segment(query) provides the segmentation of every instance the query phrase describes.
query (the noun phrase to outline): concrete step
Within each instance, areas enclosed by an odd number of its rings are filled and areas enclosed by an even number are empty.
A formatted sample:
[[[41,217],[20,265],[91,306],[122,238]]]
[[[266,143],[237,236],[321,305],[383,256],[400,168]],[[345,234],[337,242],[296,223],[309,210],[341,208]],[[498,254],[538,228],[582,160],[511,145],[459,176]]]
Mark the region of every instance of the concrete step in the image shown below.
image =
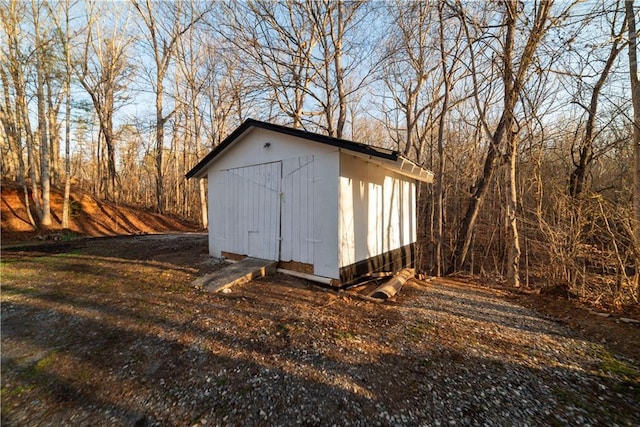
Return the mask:
[[[246,283],[256,278],[265,276],[276,271],[277,261],[249,257],[235,263],[226,266],[219,270],[201,277],[192,282],[192,286],[201,288],[210,292],[218,292],[222,290],[238,284]]]

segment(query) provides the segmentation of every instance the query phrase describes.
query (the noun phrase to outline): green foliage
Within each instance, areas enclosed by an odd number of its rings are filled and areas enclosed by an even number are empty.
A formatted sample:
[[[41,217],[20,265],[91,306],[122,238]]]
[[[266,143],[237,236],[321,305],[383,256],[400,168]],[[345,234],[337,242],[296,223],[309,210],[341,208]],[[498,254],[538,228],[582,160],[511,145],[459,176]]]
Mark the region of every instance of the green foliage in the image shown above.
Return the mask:
[[[54,363],[59,353],[55,350],[53,350],[44,357],[40,359],[30,367],[25,372],[27,376],[33,378],[39,375],[43,372],[50,366]]]
[[[30,295],[37,294],[38,290],[32,287],[23,288],[9,287],[5,286],[4,288],[3,286],[3,292],[7,292],[9,294]]]
[[[19,397],[26,393],[30,392],[34,389],[35,385],[33,384],[22,384],[12,388],[4,387],[0,388],[0,400],[5,401],[10,397]],[[5,412],[7,408],[3,407],[3,412]]]
[[[604,372],[608,374],[613,375],[627,381],[638,381],[640,386],[640,373],[637,369],[625,362],[619,360],[612,356],[613,355],[608,354],[607,357],[602,360],[600,364],[600,369]]]
[[[75,217],[82,213],[82,206],[79,202],[74,200],[70,200],[69,208],[69,212],[71,217]]]
[[[61,233],[61,241],[66,242],[76,240],[78,237],[77,233],[74,232],[70,230],[66,230]]]
[[[334,333],[334,337],[338,340],[352,340],[356,338],[356,336],[350,332],[348,331],[335,331]]]
[[[640,383],[640,371],[626,362],[619,359],[600,344],[594,344],[592,348],[596,357],[600,360],[599,366],[600,372],[609,377],[615,377],[625,381],[635,381]]]
[[[277,325],[277,328],[276,335],[282,335],[290,337],[296,334],[301,334],[304,330],[301,326],[294,324],[286,323],[282,323]]]
[[[425,336],[431,331],[435,329],[434,325],[428,322],[418,323],[407,325],[406,332],[409,338],[415,341],[417,341],[421,339]]]

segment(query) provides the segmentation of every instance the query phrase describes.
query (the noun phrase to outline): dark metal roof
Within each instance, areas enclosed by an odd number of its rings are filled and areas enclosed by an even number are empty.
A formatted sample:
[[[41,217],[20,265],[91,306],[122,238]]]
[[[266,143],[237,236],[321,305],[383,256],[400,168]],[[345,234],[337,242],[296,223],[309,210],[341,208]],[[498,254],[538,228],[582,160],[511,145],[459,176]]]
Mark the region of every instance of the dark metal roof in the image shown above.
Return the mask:
[[[366,144],[351,141],[327,136],[302,130],[266,122],[259,121],[254,119],[247,119],[237,128],[222,142],[217,146],[199,162],[186,174],[186,178],[191,178],[195,176],[204,169],[207,168],[210,163],[230,146],[248,130],[251,128],[260,128],[305,139],[324,144],[333,146],[371,157],[393,162],[396,162],[402,158],[397,151],[374,147]]]

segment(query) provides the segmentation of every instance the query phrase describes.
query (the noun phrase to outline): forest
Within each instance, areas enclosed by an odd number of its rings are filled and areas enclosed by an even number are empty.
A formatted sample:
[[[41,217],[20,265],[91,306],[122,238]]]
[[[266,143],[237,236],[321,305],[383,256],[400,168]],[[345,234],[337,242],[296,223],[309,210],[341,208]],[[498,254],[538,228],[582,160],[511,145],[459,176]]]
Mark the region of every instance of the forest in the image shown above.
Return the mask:
[[[35,229],[51,226],[50,187],[65,188],[65,208],[59,214],[64,229],[69,220],[71,187],[119,204],[136,205],[192,219],[207,227],[206,181],[185,180],[184,174],[248,117],[392,149],[435,172],[435,183],[419,189],[420,267],[431,275],[459,274],[483,277],[515,287],[555,287],[596,304],[616,307],[639,304],[638,265],[640,254],[640,90],[637,67],[637,23],[639,10],[632,0],[467,2],[459,0],[401,1],[288,0],[208,1],[90,1],[0,0],[0,142],[2,179],[19,183]]]

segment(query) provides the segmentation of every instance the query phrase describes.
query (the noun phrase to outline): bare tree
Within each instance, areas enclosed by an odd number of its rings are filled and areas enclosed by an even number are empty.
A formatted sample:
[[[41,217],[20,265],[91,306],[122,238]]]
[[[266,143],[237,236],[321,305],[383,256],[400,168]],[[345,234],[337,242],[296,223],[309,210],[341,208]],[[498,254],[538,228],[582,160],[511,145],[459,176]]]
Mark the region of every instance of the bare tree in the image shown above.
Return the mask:
[[[462,221],[449,271],[453,272],[462,268],[466,260],[472,238],[474,227],[480,210],[496,168],[505,152],[511,165],[511,156],[515,154],[515,108],[537,48],[549,27],[549,18],[553,2],[541,2],[536,5],[533,22],[520,56],[514,62],[514,51],[516,27],[520,11],[515,3],[505,1],[503,15],[503,26],[505,30],[502,50],[500,54],[502,66],[503,100],[502,112],[497,126],[491,135],[482,172],[477,181],[464,217]],[[515,210],[509,210],[508,217],[512,246],[508,262],[512,285],[518,285],[517,263],[519,259],[518,238],[515,215]],[[513,194],[510,190],[509,204],[513,199]]]
[[[74,62],[75,72],[79,81],[91,99],[99,122],[101,134],[107,150],[107,178],[108,182],[105,188],[106,199],[117,198],[118,190],[117,182],[118,178],[116,166],[116,152],[113,121],[115,113],[123,97],[131,71],[128,54],[132,39],[128,33],[129,13],[127,8],[113,9],[113,5],[107,5],[111,13],[116,13],[109,29],[107,22],[99,18],[105,10],[95,9],[95,4],[91,3],[87,11],[87,23],[85,39],[82,49]]]
[[[69,0],[66,0],[65,7],[65,23],[64,46],[66,71],[65,78],[66,103],[65,106],[65,180],[63,205],[62,228],[69,228],[70,220],[70,200],[71,178],[70,131],[71,133],[71,77],[72,73],[70,49],[70,30],[69,13],[70,5]]]
[[[312,55],[311,65],[315,71],[313,84],[318,90],[312,90],[308,93],[319,104],[323,120],[320,125],[328,135],[342,138],[347,120],[348,102],[348,97],[360,89],[367,79],[367,74],[357,79],[352,79],[349,87],[349,77],[365,55],[363,42],[356,42],[355,37],[367,14],[367,4],[361,1],[354,1],[346,2],[342,0],[333,1],[323,0],[321,1],[306,1],[307,15],[315,27],[315,31],[318,36],[318,55]]]
[[[48,5],[50,14],[55,23],[64,54],[65,67],[63,92],[66,98],[65,101],[65,180],[63,201],[62,224],[63,229],[69,228],[70,222],[70,206],[71,172],[70,137],[71,127],[71,77],[73,73],[71,58],[70,7],[71,7],[70,0],[65,0],[64,5],[64,28],[59,20],[55,11]]]
[[[23,152],[24,150],[22,138],[23,132],[22,127],[24,124],[19,119],[21,113],[19,112],[20,102],[17,94],[14,94],[15,108],[11,102],[10,89],[11,85],[4,65],[0,65],[0,79],[3,89],[4,103],[0,107],[0,118],[6,137],[9,151],[13,156],[14,167],[17,166],[16,175],[17,180],[23,192],[25,207],[29,222],[34,229],[37,227],[30,208],[30,200],[26,180],[26,171]],[[5,16],[2,15],[5,25],[11,25],[11,20],[5,20]],[[9,68],[15,70],[16,64],[10,63]],[[3,53],[3,56],[8,59],[7,53]],[[10,39],[10,43],[15,42]]]
[[[633,230],[636,249],[640,247],[640,83],[638,79],[637,40],[636,20],[634,10],[634,4],[633,0],[625,0],[625,6],[626,18],[629,38],[628,51],[630,77],[631,85],[631,94],[634,114],[633,121],[633,220]],[[636,258],[636,269],[638,269],[637,260]]]
[[[575,198],[579,197],[585,188],[585,183],[589,166],[594,159],[593,148],[594,140],[596,132],[596,120],[598,112],[598,106],[602,90],[604,87],[614,66],[619,53],[624,49],[623,35],[626,29],[626,21],[623,20],[619,30],[615,29],[619,14],[617,6],[613,13],[613,20],[611,26],[609,54],[608,52],[603,68],[598,77],[590,92],[589,104],[585,105],[576,99],[576,103],[586,111],[587,115],[584,132],[577,149],[577,155],[578,159],[573,158],[574,168],[570,175],[569,188],[569,194]],[[588,58],[588,67],[593,68],[594,61]],[[584,75],[577,76],[581,82],[584,80]],[[572,157],[574,157],[574,150],[572,150]],[[585,92],[582,88],[580,92]]]
[[[282,114],[288,117],[292,126],[296,128],[304,127],[303,119],[306,99],[310,91],[309,87],[315,76],[315,71],[312,66],[312,52],[316,49],[318,42],[318,35],[316,26],[311,20],[305,3],[297,1],[277,2],[262,0],[256,0],[247,3],[233,2],[226,4],[226,12],[230,18],[228,22],[221,24],[221,34],[235,50],[237,60],[247,72],[252,74],[258,85],[266,89],[270,95],[267,101],[274,103]]]
[[[24,134],[27,151],[27,167],[28,173],[24,174],[30,179],[34,204],[39,217],[40,216],[41,206],[38,190],[38,185],[36,169],[35,137],[32,130],[28,108],[27,92],[25,78],[27,74],[26,65],[26,59],[31,56],[22,52],[19,39],[20,29],[20,18],[27,15],[27,6],[20,1],[11,0],[7,6],[0,8],[3,24],[7,38],[7,64],[15,92],[16,132],[17,137]],[[29,209],[29,198],[25,187],[25,204]]]
[[[194,3],[181,2],[171,3],[156,3],[146,0],[143,4],[135,0],[131,0],[143,21],[146,32],[146,37],[151,54],[155,60],[154,75],[152,83],[155,94],[155,108],[156,112],[155,129],[156,151],[155,155],[156,167],[156,208],[158,212],[163,212],[164,201],[163,172],[164,126],[174,113],[174,109],[165,114],[164,109],[164,81],[171,62],[174,57],[178,41],[186,31],[202,19],[208,10],[201,11],[197,10]]]
[[[184,34],[178,44],[176,62],[184,84],[176,100],[179,104],[185,125],[184,133],[185,149],[183,153],[183,165],[193,164],[207,151],[222,141],[227,135],[234,112],[242,109],[243,102],[249,102],[249,89],[242,67],[238,67],[233,57],[228,55],[223,42],[216,33],[197,32],[194,26]],[[206,179],[200,179],[198,183],[198,192],[201,223],[205,229],[208,225],[206,191]],[[188,197],[185,191],[184,197]]]
[[[178,98],[184,112],[185,120],[183,156],[183,166],[192,163],[195,159],[187,158],[187,152],[199,154],[203,129],[201,107],[201,99],[204,94],[204,87],[207,80],[207,71],[205,67],[208,57],[202,47],[201,40],[197,40],[195,32],[192,27],[179,42],[177,52],[177,62],[185,83],[184,95]],[[200,198],[201,221],[204,229],[208,227],[208,218],[206,201],[205,180],[200,178],[198,194]],[[183,206],[187,206],[187,193],[186,188],[183,192]],[[188,184],[182,178],[185,186]]]
[[[36,78],[37,114],[38,120],[38,129],[40,141],[40,180],[42,200],[41,198],[40,221],[41,225],[47,227],[51,226],[52,222],[50,207],[50,155],[48,119],[46,112],[45,86],[46,82],[46,46],[48,41],[44,40],[41,33],[42,29],[40,20],[41,6],[36,4],[35,0],[31,1],[34,30]]]
[[[441,0],[438,5],[440,63],[442,74],[443,87],[442,106],[438,123],[437,140],[438,164],[436,172],[435,211],[434,219],[435,249],[434,259],[435,261],[435,275],[440,276],[443,272],[442,263],[442,259],[444,208],[444,192],[445,164],[444,141],[445,125],[448,115],[451,87],[451,81],[453,66],[448,66],[448,53],[445,49],[445,37],[444,32],[445,20],[443,14],[445,3]]]
[[[433,109],[440,100],[432,86],[438,84],[434,82],[428,85],[430,77],[434,80],[433,74],[440,68],[440,62],[435,58],[436,46],[431,46],[432,25],[434,27],[433,6],[426,2],[416,2],[410,3],[399,1],[387,6],[396,30],[389,42],[383,63],[385,85],[391,98],[393,109],[399,112],[404,129],[396,139],[396,143],[406,157],[414,148],[416,159],[420,156],[419,147],[423,145],[433,124],[425,120],[425,116]],[[387,120],[387,126],[393,128]]]

